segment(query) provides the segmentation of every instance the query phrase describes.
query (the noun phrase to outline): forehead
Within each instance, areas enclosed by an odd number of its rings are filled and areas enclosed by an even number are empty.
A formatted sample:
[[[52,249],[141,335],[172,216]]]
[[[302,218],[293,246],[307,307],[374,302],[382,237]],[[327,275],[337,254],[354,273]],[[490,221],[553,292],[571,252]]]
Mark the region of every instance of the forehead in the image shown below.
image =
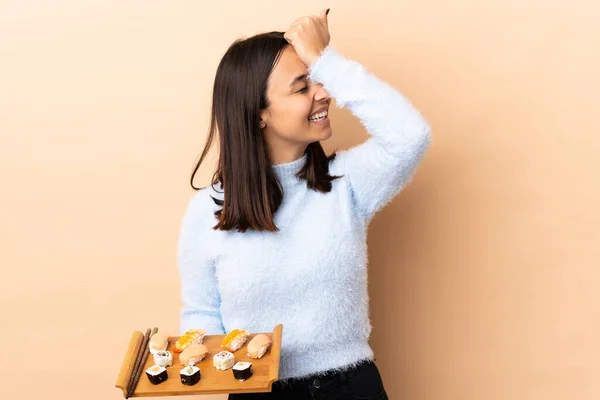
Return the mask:
[[[292,80],[299,75],[305,74],[309,71],[306,66],[299,58],[292,45],[288,45],[282,50],[282,54],[270,75],[268,87],[270,91],[281,93],[286,93],[290,91],[290,87],[289,85]],[[301,85],[303,83],[297,83]]]

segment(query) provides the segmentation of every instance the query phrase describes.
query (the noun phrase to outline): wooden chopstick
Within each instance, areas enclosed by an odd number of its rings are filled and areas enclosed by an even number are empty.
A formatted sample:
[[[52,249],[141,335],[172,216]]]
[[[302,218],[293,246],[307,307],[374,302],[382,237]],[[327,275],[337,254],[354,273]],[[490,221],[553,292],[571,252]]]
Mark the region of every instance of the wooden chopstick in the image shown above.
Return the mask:
[[[136,358],[136,363],[134,364],[134,368],[131,379],[129,383],[127,393],[125,397],[126,399],[130,397],[134,392],[141,375],[141,373],[146,362],[149,353],[149,349],[148,344],[150,339],[159,329],[155,327],[151,330],[147,328],[142,344],[140,351]]]
[[[138,353],[137,353],[135,362],[130,379],[128,383],[127,390],[125,398],[129,398],[131,394],[131,388],[135,377],[139,369],[139,365],[140,365],[144,350],[147,345],[147,342],[151,333],[151,329],[147,329]]]

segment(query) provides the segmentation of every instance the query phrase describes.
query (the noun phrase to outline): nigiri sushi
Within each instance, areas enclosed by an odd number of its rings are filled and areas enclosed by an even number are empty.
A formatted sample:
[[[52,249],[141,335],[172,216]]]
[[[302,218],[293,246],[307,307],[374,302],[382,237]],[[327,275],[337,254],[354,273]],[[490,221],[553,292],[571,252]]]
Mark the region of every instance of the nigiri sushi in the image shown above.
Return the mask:
[[[201,344],[191,344],[184,349],[179,355],[180,363],[185,366],[194,365],[202,360],[206,356],[208,352],[208,348]]]
[[[152,355],[159,351],[163,351],[167,349],[169,335],[161,332],[157,332],[150,338],[149,345],[149,350]]]
[[[225,336],[222,342],[221,347],[231,352],[235,352],[244,345],[248,338],[249,334],[246,330],[234,329],[229,334]]]
[[[247,352],[248,357],[256,359],[262,358],[270,346],[271,344],[271,339],[266,335],[262,334],[258,334],[248,343],[247,348],[248,354]]]
[[[180,353],[188,346],[192,344],[202,344],[205,333],[204,329],[192,329],[194,330],[189,330],[184,333],[177,341],[173,349],[174,353]]]

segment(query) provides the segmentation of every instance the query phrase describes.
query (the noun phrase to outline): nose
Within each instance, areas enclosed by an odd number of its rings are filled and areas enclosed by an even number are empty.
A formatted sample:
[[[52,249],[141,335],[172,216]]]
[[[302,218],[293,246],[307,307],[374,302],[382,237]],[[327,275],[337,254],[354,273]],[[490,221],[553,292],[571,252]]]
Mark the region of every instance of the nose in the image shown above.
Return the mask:
[[[318,83],[314,85],[316,89],[315,92],[315,100],[318,101],[325,99],[328,99],[330,96],[328,92],[324,89],[322,84]]]

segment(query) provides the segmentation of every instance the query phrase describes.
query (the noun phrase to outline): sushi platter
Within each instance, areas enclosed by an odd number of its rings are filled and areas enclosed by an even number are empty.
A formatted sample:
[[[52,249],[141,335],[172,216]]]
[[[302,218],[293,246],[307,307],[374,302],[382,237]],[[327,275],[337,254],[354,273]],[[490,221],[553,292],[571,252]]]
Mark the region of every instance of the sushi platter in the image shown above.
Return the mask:
[[[192,330],[179,337],[170,337],[156,329],[143,333],[136,330],[131,337],[115,386],[123,391],[124,398],[139,397],[270,392],[273,382],[278,381],[282,331],[283,327],[280,323],[269,333],[253,333],[237,329],[226,335],[205,335],[203,330]]]

